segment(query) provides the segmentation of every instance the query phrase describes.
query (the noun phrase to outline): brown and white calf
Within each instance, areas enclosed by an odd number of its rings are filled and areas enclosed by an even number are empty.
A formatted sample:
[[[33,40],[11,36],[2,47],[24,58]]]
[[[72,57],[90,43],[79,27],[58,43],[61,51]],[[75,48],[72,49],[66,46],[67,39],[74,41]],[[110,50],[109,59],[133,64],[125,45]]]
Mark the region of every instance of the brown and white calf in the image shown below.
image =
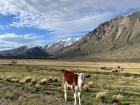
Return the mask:
[[[77,101],[76,97],[77,99],[77,95],[79,99],[79,105],[81,105],[81,94],[82,88],[85,78],[83,73],[78,73],[80,74],[76,73],[72,72],[73,71],[66,70],[62,70],[64,74],[63,79],[63,81],[64,85],[63,83],[64,87],[64,97],[66,102],[67,100],[67,88],[69,85],[72,89],[74,94],[74,100],[75,98],[74,105],[76,105]]]

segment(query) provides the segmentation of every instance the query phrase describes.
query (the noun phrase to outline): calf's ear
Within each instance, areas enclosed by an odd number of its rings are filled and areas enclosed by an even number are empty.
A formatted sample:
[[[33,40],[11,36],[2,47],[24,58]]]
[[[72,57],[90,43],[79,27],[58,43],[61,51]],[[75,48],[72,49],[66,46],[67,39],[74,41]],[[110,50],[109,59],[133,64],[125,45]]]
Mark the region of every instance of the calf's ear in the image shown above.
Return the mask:
[[[62,74],[65,70],[66,69],[61,69]]]
[[[86,78],[90,78],[91,75],[90,74],[86,74],[85,77]]]

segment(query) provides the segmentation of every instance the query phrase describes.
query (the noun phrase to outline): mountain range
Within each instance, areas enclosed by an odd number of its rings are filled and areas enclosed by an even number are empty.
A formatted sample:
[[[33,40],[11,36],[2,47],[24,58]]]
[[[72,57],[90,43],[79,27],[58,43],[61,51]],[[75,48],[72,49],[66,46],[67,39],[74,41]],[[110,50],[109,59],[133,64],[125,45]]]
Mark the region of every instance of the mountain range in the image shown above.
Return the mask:
[[[0,57],[3,58],[55,58],[55,56],[54,55],[59,52],[60,52],[66,48],[66,47],[70,46],[74,43],[79,40],[78,38],[74,39],[69,38],[61,40],[60,40],[50,44],[48,44],[44,46],[34,46],[36,47],[27,46],[27,45],[12,49],[3,51],[0,51]]]
[[[33,58],[35,57],[39,58],[40,57],[45,57],[45,58],[49,57],[53,57],[62,59],[77,59],[96,60],[139,60],[140,58],[140,12],[136,12],[125,16],[117,17],[110,20],[99,25],[98,27],[81,38],[77,40],[78,39],[69,39],[61,40],[51,44],[39,47],[40,46],[29,48],[27,46],[23,46],[19,48],[14,49],[0,52],[0,56],[6,56],[4,57],[11,56],[18,56],[27,57],[27,58],[32,56]]]

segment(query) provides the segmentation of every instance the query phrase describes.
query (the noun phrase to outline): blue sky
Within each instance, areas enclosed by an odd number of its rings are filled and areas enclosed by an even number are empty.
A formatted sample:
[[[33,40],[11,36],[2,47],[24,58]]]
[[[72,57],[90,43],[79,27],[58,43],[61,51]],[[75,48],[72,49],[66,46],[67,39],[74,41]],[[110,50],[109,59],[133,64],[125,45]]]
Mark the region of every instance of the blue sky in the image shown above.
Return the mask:
[[[76,38],[81,37],[87,33],[87,32],[91,31],[95,28],[101,23],[111,19],[112,18],[118,16],[126,15],[133,12],[138,11],[140,10],[140,0],[80,0],[27,0],[1,0],[0,5],[0,50],[4,50],[18,47],[24,45],[36,46],[37,45],[43,45],[65,38]]]

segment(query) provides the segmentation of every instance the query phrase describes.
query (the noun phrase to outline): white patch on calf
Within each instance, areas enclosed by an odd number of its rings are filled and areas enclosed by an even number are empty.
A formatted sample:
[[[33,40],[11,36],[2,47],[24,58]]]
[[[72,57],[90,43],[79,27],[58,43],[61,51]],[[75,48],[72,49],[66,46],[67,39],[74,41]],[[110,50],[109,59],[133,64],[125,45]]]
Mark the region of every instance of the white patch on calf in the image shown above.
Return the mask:
[[[85,78],[83,73],[79,73],[81,74],[78,74],[78,95],[79,101],[79,105],[81,105],[81,95],[82,87],[84,83]]]
[[[80,92],[82,89],[82,87],[84,83],[85,78],[83,73],[79,73],[81,74],[77,74],[79,75],[78,78],[78,86]]]

